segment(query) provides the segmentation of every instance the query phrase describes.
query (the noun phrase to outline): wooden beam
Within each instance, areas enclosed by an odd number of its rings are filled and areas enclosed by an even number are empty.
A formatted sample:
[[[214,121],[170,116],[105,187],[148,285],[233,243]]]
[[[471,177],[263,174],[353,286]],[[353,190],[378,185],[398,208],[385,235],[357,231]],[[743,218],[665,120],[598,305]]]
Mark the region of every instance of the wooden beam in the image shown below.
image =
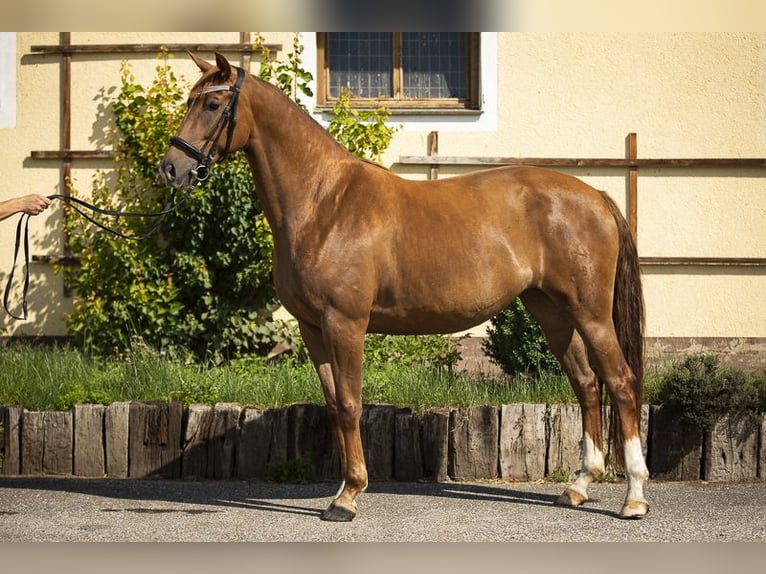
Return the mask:
[[[630,167],[628,175],[628,221],[634,241],[637,239],[637,220],[638,206],[637,208],[638,195],[637,191],[638,187],[638,167]],[[632,132],[628,134],[628,160],[632,161],[637,159],[637,138],[636,133]]]
[[[257,47],[250,43],[242,42],[238,43],[158,43],[136,44],[78,44],[56,45],[34,45],[29,48],[32,52],[42,54],[92,54],[155,53],[166,52],[173,53],[190,51],[195,52],[215,52],[213,51],[252,53],[260,51],[261,47]],[[272,51],[282,51],[282,44],[267,44],[262,45]]]
[[[746,168],[759,169],[766,168],[766,158],[654,158],[640,159],[618,158],[567,158],[499,157],[452,156],[416,156],[404,155],[399,157],[398,163],[408,165],[489,165],[530,166],[568,168]]]
[[[429,146],[427,150],[428,156],[438,156],[438,131],[431,131],[428,135],[427,145]],[[431,165],[429,172],[429,179],[434,180],[438,179],[439,171],[439,167],[436,165]]]
[[[115,159],[116,153],[110,150],[77,150],[64,149],[60,150],[38,150],[29,152],[32,160],[63,160],[68,161],[75,160],[98,159]]]
[[[766,266],[766,258],[738,257],[640,257],[640,261],[641,265],[654,266],[705,266],[728,267],[762,267]]]

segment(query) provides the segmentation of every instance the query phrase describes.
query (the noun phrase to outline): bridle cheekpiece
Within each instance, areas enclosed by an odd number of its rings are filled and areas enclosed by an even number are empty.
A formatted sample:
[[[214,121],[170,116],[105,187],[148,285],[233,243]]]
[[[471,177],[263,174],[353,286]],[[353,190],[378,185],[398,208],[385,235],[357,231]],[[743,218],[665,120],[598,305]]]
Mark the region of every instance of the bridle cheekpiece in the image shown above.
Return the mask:
[[[214,128],[206,138],[202,148],[198,148],[191,143],[178,136],[171,137],[169,143],[199,162],[191,172],[200,183],[208,178],[211,165],[218,149],[218,140],[225,128],[227,130],[226,143],[220,156],[222,160],[228,153],[237,121],[237,105],[241,86],[245,76],[245,71],[237,66],[237,78],[235,83],[210,86],[201,91],[198,97],[214,92],[229,91],[233,94],[218,120]]]

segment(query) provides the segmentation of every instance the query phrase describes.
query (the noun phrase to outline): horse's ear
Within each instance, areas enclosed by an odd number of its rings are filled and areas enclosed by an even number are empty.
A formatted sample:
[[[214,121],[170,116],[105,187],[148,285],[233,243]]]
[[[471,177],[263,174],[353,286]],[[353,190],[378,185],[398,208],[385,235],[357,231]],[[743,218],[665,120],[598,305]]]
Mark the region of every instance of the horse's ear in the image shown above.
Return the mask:
[[[224,78],[228,78],[231,73],[231,66],[227,59],[219,52],[215,52],[216,62],[217,66]]]
[[[198,57],[190,51],[187,51],[189,55],[198,67],[203,73],[208,71],[209,69],[213,67],[210,63]]]

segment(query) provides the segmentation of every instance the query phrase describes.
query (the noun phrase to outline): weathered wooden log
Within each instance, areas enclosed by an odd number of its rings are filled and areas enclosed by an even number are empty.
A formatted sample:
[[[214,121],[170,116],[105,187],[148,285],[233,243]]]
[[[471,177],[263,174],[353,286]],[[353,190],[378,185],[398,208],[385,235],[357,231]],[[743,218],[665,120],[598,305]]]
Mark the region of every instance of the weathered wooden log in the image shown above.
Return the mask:
[[[128,478],[129,430],[130,402],[116,402],[106,407],[104,424],[105,428],[105,452],[106,458],[105,463],[107,476],[111,478]]]
[[[762,480],[766,480],[766,413],[762,413],[760,419],[759,459],[758,466],[758,478]]]
[[[545,404],[525,404],[502,405],[500,413],[500,439],[499,454],[500,476],[506,480],[530,481],[545,478],[546,436],[546,418],[547,408]]]
[[[391,405],[377,404],[373,405],[364,405],[360,423],[362,443],[369,478],[376,480],[390,480],[393,475],[394,435],[394,426],[395,408]]]
[[[287,461],[287,450],[288,408],[264,409],[247,408],[244,412],[240,432],[237,471],[237,476],[242,479],[262,479],[267,478],[270,465],[276,463],[283,463]]]
[[[499,409],[494,406],[482,406],[478,407],[461,407],[451,410],[450,415],[449,476],[456,480],[490,479],[499,477],[498,467],[499,441]]]
[[[134,478],[180,478],[182,406],[180,402],[146,402],[134,401],[130,403],[129,416],[129,477]]]
[[[181,477],[185,479],[196,480],[208,478],[208,444],[213,422],[213,409],[207,404],[191,404],[187,410],[181,460]]]
[[[581,468],[581,449],[582,427],[581,410],[579,405],[565,404],[549,405],[548,450],[547,467],[549,476],[558,475],[561,479],[565,474],[569,479]]]
[[[22,413],[21,430],[21,473],[28,475],[72,475],[73,466],[73,429],[71,412],[39,411],[26,411]]]
[[[446,408],[435,408],[429,410],[423,415],[421,426],[421,438],[423,462],[423,475],[426,479],[441,482],[448,480],[449,446],[449,427],[450,411]]]
[[[239,430],[242,407],[236,403],[217,403],[213,411],[213,421],[208,442],[208,468],[207,473],[210,478],[219,479],[229,479],[235,475],[235,460],[239,437]]]
[[[106,406],[97,404],[83,404],[74,406],[74,457],[73,464],[75,476],[92,477],[103,477],[105,473],[105,456],[104,425]]]
[[[728,415],[721,418],[706,435],[705,440],[704,470],[703,479],[710,481],[732,481],[751,480],[756,478],[758,473],[760,421],[752,414]]]
[[[340,461],[337,443],[327,410],[325,406],[312,403],[300,403],[291,405],[288,410],[287,459],[291,461],[302,461],[308,464],[310,472],[317,478],[327,478],[336,479],[340,477]]]
[[[401,481],[417,481],[423,477],[423,461],[421,443],[420,421],[418,416],[407,409],[400,409],[395,413],[394,426],[394,460],[393,479]]]
[[[22,411],[24,410],[20,407],[2,407],[0,410],[0,424],[2,424],[2,437],[0,440],[0,474],[5,475],[18,475],[21,471],[21,432],[20,434]]]
[[[73,417],[71,411],[66,412],[46,411],[44,418],[43,474],[50,475],[71,475],[73,471],[73,444],[74,440],[73,429]]]
[[[41,411],[30,411],[24,410],[22,414],[21,425],[21,475],[39,475],[43,474],[44,435],[44,421],[45,413]]]
[[[664,480],[699,480],[701,476],[701,466],[703,434],[699,429],[683,421],[677,411],[666,406],[651,406],[651,424],[652,430],[649,441],[649,469],[652,477]]]

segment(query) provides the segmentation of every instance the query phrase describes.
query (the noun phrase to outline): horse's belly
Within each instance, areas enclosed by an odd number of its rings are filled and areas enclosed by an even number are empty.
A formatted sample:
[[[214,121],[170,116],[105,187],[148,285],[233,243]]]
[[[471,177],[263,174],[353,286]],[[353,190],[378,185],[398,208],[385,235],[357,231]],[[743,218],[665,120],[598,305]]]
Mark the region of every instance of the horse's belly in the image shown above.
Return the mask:
[[[520,291],[512,285],[507,285],[502,288],[495,290],[483,297],[477,292],[454,294],[430,291],[422,298],[407,298],[391,301],[387,301],[385,305],[373,304],[368,331],[393,334],[417,334],[452,333],[469,329],[492,318],[513,300]]]

